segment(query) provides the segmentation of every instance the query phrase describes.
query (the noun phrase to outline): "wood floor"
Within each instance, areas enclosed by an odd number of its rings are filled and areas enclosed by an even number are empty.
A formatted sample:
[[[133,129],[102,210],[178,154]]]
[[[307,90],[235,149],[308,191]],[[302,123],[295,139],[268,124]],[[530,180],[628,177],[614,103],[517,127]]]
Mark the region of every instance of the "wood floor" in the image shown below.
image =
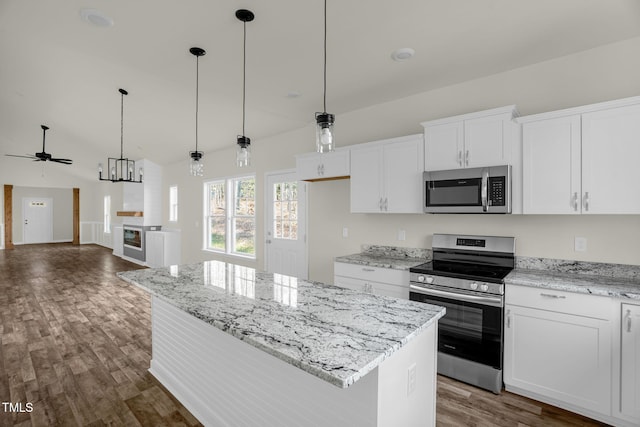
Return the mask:
[[[111,255],[110,250],[93,245],[50,244],[17,246],[14,250],[0,250],[0,426],[194,426],[200,424],[174,397],[147,372],[151,356],[150,301],[147,294],[115,277],[115,272],[141,268]],[[437,426],[596,426],[600,424],[580,416],[505,392],[498,396],[441,376],[438,381]]]

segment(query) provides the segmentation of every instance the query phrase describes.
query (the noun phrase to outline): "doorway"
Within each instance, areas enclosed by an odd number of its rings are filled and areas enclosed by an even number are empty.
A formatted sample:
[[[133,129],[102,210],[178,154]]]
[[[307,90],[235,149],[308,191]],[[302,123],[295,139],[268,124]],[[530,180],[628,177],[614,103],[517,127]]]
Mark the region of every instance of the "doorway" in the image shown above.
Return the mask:
[[[23,214],[23,244],[48,243],[53,241],[53,198],[26,198],[22,198]]]
[[[265,250],[267,271],[296,277],[303,279],[308,279],[307,218],[307,182],[298,181],[296,171],[280,171],[266,174],[266,196],[265,200],[266,208],[266,239]]]

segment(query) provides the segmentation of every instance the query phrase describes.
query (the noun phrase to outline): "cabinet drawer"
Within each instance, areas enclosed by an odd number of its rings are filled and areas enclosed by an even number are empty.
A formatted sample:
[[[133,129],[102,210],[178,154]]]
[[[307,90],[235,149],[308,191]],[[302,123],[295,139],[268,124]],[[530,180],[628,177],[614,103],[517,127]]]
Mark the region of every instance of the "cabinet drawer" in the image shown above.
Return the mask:
[[[351,264],[339,262],[334,262],[334,275],[339,276],[350,277],[358,279],[379,282],[399,286],[408,287],[409,283],[409,271],[375,267],[371,267],[363,265]]]
[[[603,319],[607,320],[611,318],[612,311],[612,300],[607,297],[576,293],[543,288],[532,287],[513,285],[507,285],[505,292],[505,304],[508,304],[582,316]]]
[[[384,283],[335,275],[334,278],[334,285],[362,292],[370,292],[376,295],[380,295],[409,300],[409,291],[408,286],[404,287]]]

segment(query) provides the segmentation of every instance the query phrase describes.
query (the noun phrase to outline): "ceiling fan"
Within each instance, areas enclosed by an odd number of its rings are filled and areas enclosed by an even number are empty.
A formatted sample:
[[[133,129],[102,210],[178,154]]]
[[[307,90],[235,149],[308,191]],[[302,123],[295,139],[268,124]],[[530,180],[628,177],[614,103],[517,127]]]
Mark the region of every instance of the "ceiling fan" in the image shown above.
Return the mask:
[[[72,164],[72,160],[70,159],[57,158],[53,158],[51,154],[45,152],[45,143],[46,131],[50,128],[44,125],[40,125],[43,130],[43,135],[42,152],[38,152],[33,155],[26,155],[24,156],[20,155],[16,155],[6,154],[6,156],[16,157],[27,158],[31,159],[35,161],[50,161],[65,164]]]

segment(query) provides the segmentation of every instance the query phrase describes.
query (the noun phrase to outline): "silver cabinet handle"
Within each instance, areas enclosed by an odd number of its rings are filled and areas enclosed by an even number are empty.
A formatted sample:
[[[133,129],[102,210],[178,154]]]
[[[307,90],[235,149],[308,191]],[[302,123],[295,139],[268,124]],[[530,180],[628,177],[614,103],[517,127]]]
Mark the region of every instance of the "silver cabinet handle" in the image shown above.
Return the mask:
[[[590,198],[589,193],[590,192],[585,192],[584,195],[583,202],[583,206],[585,210],[585,211],[589,211]]]
[[[382,211],[383,209],[383,199],[381,196],[379,199],[379,210]]]
[[[463,165],[462,160],[462,150],[458,150],[458,162],[459,166],[462,166]]]
[[[507,310],[507,328],[510,328],[511,326],[511,317],[510,310]]]
[[[320,176],[321,174],[321,166],[319,163],[317,166],[317,175]]]
[[[470,152],[468,148],[465,153],[465,163],[467,167],[469,164],[469,160]]]
[[[578,212],[578,193],[576,192],[574,192],[572,199],[572,203],[574,211]]]
[[[325,174],[325,166],[323,163],[321,166],[321,172],[324,177]]]
[[[632,324],[631,310],[627,310],[626,315],[627,320],[626,321],[626,329],[629,334],[631,332]]]
[[[388,199],[386,196],[384,199],[384,211],[388,211]]]
[[[488,212],[488,185],[489,173],[487,168],[485,168],[482,172],[482,181],[481,196],[482,208],[484,212]]]
[[[560,295],[544,293],[540,293],[541,296],[544,297],[558,299],[564,299],[567,297],[564,295]]]

